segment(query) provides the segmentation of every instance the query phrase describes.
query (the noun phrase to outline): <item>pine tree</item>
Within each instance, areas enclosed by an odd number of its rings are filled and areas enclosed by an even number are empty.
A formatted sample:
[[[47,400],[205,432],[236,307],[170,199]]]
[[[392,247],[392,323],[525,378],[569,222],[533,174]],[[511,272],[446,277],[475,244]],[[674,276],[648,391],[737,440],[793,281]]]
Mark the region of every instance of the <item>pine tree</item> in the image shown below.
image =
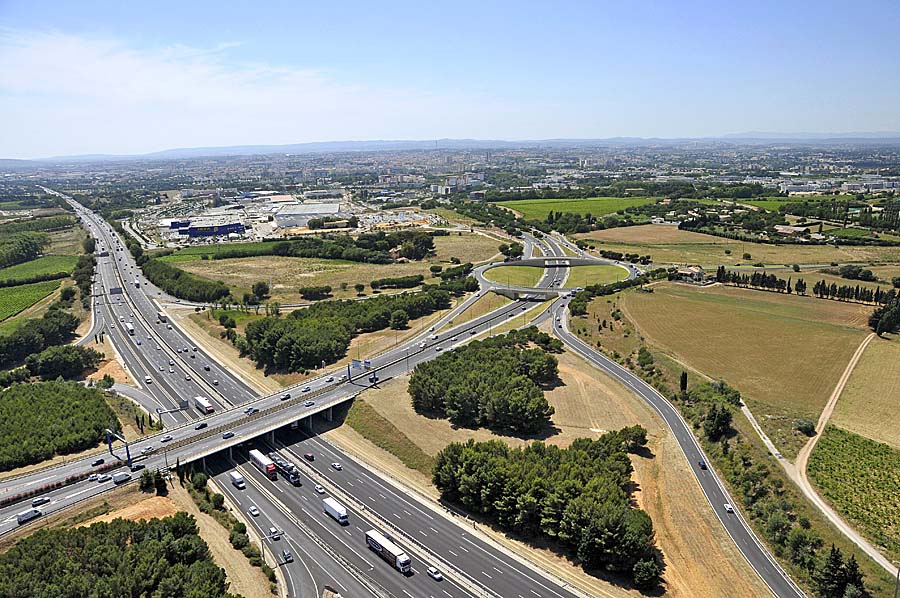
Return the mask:
[[[814,581],[817,596],[820,598],[842,598],[846,585],[846,581],[843,558],[841,551],[832,544],[829,555],[821,565],[815,574]]]

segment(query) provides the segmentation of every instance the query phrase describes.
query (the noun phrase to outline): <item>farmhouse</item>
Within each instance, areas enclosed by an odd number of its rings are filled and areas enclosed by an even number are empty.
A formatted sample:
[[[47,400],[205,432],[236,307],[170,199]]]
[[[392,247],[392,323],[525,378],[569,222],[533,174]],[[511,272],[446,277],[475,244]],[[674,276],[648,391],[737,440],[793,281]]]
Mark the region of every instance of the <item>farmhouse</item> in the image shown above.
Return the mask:
[[[807,234],[810,232],[808,227],[793,226],[787,225],[775,225],[774,228],[776,233],[783,235],[789,236],[793,236]]]
[[[677,278],[683,282],[698,283],[706,282],[710,277],[700,265],[686,265],[678,268],[676,272]]]

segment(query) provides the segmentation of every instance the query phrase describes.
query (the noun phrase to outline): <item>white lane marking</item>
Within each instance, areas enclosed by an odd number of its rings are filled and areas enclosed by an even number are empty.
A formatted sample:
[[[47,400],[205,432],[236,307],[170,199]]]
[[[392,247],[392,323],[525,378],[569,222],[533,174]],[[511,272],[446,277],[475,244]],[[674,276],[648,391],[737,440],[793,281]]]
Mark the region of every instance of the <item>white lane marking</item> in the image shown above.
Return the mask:
[[[522,570],[518,568],[515,568],[516,572],[526,578],[561,598],[565,598],[565,597],[539,581],[528,575]],[[463,539],[489,556],[493,558],[495,556],[474,542],[463,536]]]
[[[448,552],[455,557],[459,558],[459,555],[452,550],[449,550],[448,548]]]
[[[66,500],[93,490],[95,488],[92,486],[87,488],[86,488],[77,492],[70,494],[62,498],[64,499],[61,500]]]
[[[481,573],[485,576],[489,578],[489,579],[493,579],[493,577],[489,574],[483,571]]]

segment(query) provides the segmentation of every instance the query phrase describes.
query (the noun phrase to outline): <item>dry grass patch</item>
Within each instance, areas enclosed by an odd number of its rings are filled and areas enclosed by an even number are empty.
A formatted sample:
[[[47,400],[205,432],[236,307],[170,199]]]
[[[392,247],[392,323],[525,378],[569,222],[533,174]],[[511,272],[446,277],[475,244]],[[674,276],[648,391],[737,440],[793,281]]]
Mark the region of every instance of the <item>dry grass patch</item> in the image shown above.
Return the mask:
[[[720,264],[731,265],[738,263],[748,264],[759,262],[774,264],[811,263],[889,261],[900,260],[900,247],[796,245],[774,245],[746,243],[679,229],[673,226],[653,225],[642,225],[595,231],[575,236],[593,242],[597,248],[628,253],[650,254],[655,263],[693,263],[716,266]],[[741,257],[745,252],[751,254],[751,259],[745,260]],[[731,251],[730,256],[725,253],[726,249]]]
[[[719,286],[700,288],[676,284],[664,284],[655,286],[653,293],[629,292],[622,296],[623,311],[650,344],[666,352],[688,367],[712,377],[722,379],[741,391],[762,426],[779,449],[792,458],[807,439],[793,430],[796,419],[803,418],[815,421],[856,348],[866,334],[865,321],[871,308],[865,306]]]
[[[900,337],[888,334],[886,338],[874,338],[861,357],[838,400],[830,422],[835,425],[865,437],[888,445],[896,449],[900,449],[900,413],[897,408],[898,393],[900,388]]]
[[[387,264],[371,264],[338,260],[269,256],[215,260],[194,260],[178,262],[177,267],[202,277],[221,281],[231,287],[235,296],[240,297],[259,281],[269,282],[271,287],[271,301],[290,304],[307,302],[299,295],[298,288],[308,286],[332,286],[333,298],[352,298],[357,296],[354,284],[366,284],[366,293],[371,293],[369,282],[376,279],[416,275],[423,275],[427,283],[431,278],[430,266],[435,265],[452,266],[451,258],[458,258],[462,263],[487,261],[497,254],[500,241],[489,236],[478,234],[452,232],[447,236],[434,237],[435,255],[418,262]]]

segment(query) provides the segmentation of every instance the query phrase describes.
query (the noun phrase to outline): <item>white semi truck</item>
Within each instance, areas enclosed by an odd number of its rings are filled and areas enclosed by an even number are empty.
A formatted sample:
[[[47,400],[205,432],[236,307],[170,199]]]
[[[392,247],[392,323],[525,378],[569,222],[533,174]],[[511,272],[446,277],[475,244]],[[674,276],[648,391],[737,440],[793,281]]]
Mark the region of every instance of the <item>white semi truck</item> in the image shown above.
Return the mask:
[[[349,522],[346,508],[331,497],[328,497],[323,500],[324,511],[342,525],[347,525]]]

